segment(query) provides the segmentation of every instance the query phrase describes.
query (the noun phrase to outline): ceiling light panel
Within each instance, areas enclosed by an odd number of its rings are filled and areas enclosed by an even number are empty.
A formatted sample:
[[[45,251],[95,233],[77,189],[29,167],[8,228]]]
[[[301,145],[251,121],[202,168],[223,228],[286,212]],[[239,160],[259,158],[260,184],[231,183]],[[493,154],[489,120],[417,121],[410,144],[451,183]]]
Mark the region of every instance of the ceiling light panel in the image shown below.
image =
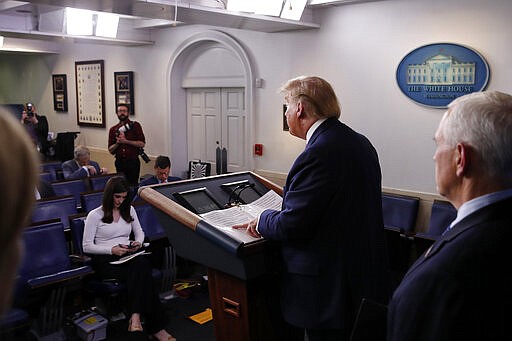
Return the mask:
[[[106,13],[97,13],[97,20],[95,34],[97,36],[115,38],[117,35],[118,26],[119,22],[119,16],[114,14]]]
[[[227,2],[226,9],[230,11],[234,11],[252,13],[254,12],[255,4],[254,6],[255,1],[239,0],[228,0]]]
[[[300,20],[306,4],[308,0],[286,0],[281,14],[281,18],[293,20]]]
[[[89,11],[71,8],[66,8],[66,30],[67,34],[74,35],[93,35],[93,12]]]
[[[257,0],[259,1],[254,1],[254,13],[259,14],[266,15],[275,16],[279,17],[280,16],[283,5],[283,0]]]

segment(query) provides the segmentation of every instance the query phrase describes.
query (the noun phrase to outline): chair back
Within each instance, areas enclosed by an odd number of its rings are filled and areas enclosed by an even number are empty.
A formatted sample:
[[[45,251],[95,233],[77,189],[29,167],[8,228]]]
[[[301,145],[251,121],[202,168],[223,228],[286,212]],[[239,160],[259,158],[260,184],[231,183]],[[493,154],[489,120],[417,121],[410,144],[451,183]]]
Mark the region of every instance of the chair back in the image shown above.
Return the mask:
[[[57,196],[73,195],[75,199],[75,204],[77,208],[81,208],[81,201],[80,194],[89,191],[88,177],[84,179],[67,180],[63,181],[53,182],[51,184]]]
[[[50,162],[45,162],[40,165],[40,171],[42,172],[46,172],[50,173],[51,180],[49,181],[55,181],[63,179],[62,164],[60,161],[52,161]]]
[[[457,211],[453,205],[447,201],[435,200],[432,206],[430,220],[429,219],[428,235],[433,236],[438,236],[442,234],[446,229],[452,221],[454,221],[457,215]]]
[[[94,190],[96,191],[92,191],[81,193],[81,208],[83,212],[88,213],[92,210],[102,205],[103,194],[103,190]]]
[[[69,215],[77,214],[78,212],[75,199],[73,196],[64,196],[62,197],[56,197],[45,199],[38,200],[35,204],[32,213],[31,221],[34,223],[48,220],[53,219],[60,219],[64,229],[69,229],[68,219]]]
[[[117,173],[113,173],[109,174],[105,174],[92,176],[90,178],[91,190],[103,190],[108,180],[112,177],[118,175]]]
[[[151,241],[167,237],[165,231],[156,217],[152,207],[147,203],[143,201],[140,201],[132,203],[136,211],[139,221],[144,232],[146,238]]]
[[[82,242],[83,240],[83,233],[85,225],[85,221],[86,215],[84,214],[77,214],[79,215],[69,216],[69,224],[71,235],[72,240],[73,254],[81,256],[84,255]]]
[[[415,197],[402,196],[396,195],[386,194],[382,193],[382,203],[384,226],[386,227],[399,229],[401,232],[410,233],[414,231],[418,211],[419,203],[419,198]]]
[[[19,273],[20,277],[27,280],[32,278],[44,276],[60,272],[69,269],[71,265],[69,257],[69,253],[66,242],[63,225],[61,221],[45,222],[39,225],[31,226],[25,229],[23,233],[23,238],[25,249],[24,259],[19,269]]]
[[[53,177],[56,175],[52,173],[48,171],[49,172],[40,172],[39,175],[39,179],[44,181],[49,182],[47,183],[57,180]]]

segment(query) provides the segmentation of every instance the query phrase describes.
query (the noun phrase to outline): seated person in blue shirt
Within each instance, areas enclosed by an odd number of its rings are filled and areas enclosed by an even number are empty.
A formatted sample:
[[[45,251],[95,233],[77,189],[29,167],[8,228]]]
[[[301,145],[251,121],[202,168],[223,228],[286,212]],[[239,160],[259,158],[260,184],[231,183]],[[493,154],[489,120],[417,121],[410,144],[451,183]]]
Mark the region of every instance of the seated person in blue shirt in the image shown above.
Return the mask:
[[[66,161],[62,164],[63,174],[65,179],[79,179],[88,177],[93,175],[106,174],[109,172],[106,168],[101,168],[97,162],[90,160],[90,152],[88,148],[82,145],[80,145],[74,148],[74,159]]]
[[[170,176],[171,163],[169,157],[160,155],[156,158],[154,167],[155,175],[140,182],[139,186],[144,186],[157,184],[171,182],[181,180],[181,178],[173,176]]]

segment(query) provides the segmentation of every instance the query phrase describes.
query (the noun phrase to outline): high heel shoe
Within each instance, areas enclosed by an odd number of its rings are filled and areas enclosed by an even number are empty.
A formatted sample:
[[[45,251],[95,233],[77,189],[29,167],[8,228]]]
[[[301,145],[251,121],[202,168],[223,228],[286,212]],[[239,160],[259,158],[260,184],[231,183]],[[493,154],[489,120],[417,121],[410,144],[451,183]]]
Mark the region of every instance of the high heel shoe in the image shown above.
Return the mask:
[[[137,324],[132,324],[132,320],[130,318],[128,326],[128,331],[131,332],[141,332],[143,331],[142,324],[141,326],[140,322]]]

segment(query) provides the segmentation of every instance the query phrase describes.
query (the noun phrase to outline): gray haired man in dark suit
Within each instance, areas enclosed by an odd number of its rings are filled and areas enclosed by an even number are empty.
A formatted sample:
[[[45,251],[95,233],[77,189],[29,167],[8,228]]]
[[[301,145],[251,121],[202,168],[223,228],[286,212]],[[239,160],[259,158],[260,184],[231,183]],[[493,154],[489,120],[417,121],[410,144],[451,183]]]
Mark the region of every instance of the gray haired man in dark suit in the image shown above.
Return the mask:
[[[512,280],[508,273],[512,262],[510,247],[512,234],[512,96],[496,91],[485,91],[462,96],[451,103],[443,117],[435,134],[436,150],[434,156],[436,180],[439,193],[447,198],[458,210],[457,216],[444,233],[411,267],[394,293],[388,308],[388,341],[457,340],[510,340],[512,333],[510,329],[512,318]]]
[[[82,145],[78,145],[74,150],[74,159],[64,162],[62,166],[63,170],[63,174],[65,179],[79,179],[88,177],[94,175],[107,174],[108,170],[99,166],[97,162],[90,160],[90,152],[88,148]]]

